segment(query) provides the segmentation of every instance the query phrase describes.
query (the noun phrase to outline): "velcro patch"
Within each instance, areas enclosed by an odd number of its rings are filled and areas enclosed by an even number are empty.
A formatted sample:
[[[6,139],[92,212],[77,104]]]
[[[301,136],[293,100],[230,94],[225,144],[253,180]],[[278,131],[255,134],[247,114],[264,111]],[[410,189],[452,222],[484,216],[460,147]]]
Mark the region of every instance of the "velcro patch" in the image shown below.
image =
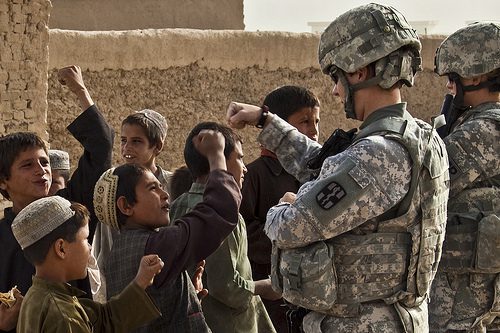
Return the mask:
[[[335,182],[331,182],[320,191],[316,196],[316,200],[319,206],[324,209],[327,210],[333,207],[344,197],[345,197],[346,193],[342,186]]]

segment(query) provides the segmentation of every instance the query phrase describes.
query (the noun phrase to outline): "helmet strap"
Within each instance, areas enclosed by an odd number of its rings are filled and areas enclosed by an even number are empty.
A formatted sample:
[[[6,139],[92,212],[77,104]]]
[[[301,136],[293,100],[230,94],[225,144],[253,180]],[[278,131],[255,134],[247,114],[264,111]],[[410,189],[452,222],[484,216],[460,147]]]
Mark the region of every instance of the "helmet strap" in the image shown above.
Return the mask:
[[[344,110],[348,119],[357,119],[356,116],[354,109],[354,90],[355,92],[354,86],[356,86],[349,83],[343,70],[337,70],[336,74],[338,77],[338,79],[343,86],[346,93],[344,104]]]
[[[465,111],[469,109],[469,107],[464,105],[464,91],[471,91],[476,89],[465,90],[463,85],[460,80],[455,80],[456,93],[451,103],[447,112],[446,122],[446,126],[444,130],[444,137],[450,134],[453,125],[457,120]],[[471,87],[470,85],[466,87]]]

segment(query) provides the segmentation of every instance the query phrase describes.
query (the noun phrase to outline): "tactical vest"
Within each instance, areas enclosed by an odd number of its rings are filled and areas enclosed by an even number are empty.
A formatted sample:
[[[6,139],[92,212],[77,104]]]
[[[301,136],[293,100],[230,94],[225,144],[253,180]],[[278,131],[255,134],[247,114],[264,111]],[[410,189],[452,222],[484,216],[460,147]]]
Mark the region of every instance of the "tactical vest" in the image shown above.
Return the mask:
[[[440,265],[440,271],[459,273],[500,273],[500,174],[491,176],[482,182],[473,184],[450,200],[448,207],[448,221],[446,231],[446,237],[443,247],[443,252]],[[467,116],[466,120],[475,119],[488,119],[500,124],[500,109],[483,110],[479,109]],[[466,150],[475,149],[472,145],[462,148]],[[466,166],[459,166],[465,169]]]
[[[357,316],[362,302],[382,300],[389,304],[394,304],[406,327],[417,327],[418,318],[400,312],[411,312],[411,308],[420,305],[426,298],[437,269],[445,233],[446,213],[449,188],[448,160],[445,147],[431,126],[422,121],[415,119],[405,111],[401,113],[393,110],[380,110],[379,119],[363,128],[354,139],[353,145],[362,139],[372,135],[380,135],[399,142],[407,149],[412,161],[412,172],[410,188],[402,202],[393,209],[366,223],[378,223],[377,233],[363,235],[346,233],[325,241],[317,242],[301,248],[280,250],[273,244],[271,279],[275,289],[283,292],[283,297],[292,303],[312,310],[334,316],[343,317]]]
[[[203,315],[202,310],[192,283],[186,271],[184,271],[173,281],[158,288],[153,285],[145,289],[163,315],[148,324],[134,330],[135,333],[142,332],[210,332]],[[106,264],[106,287],[108,299],[117,294],[135,278],[146,244],[151,232],[146,230],[128,230],[119,234],[114,240],[113,247]]]

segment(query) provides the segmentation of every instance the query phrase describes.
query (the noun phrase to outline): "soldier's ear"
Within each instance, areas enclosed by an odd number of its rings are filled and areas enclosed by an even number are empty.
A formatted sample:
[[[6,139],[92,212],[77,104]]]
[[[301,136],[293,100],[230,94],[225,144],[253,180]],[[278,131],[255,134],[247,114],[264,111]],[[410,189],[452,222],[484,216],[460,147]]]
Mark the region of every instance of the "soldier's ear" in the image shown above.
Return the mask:
[[[120,196],[117,200],[117,206],[121,213],[125,215],[126,216],[131,216],[133,213],[133,205],[130,205],[127,200],[124,196]]]

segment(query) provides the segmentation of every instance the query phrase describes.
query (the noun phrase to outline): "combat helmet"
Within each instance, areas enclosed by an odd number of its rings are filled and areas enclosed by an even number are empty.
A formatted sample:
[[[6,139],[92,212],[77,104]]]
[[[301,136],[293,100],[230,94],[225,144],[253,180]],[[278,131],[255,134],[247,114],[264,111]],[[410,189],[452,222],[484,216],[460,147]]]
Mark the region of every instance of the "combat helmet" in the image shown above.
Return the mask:
[[[415,73],[421,69],[421,59],[420,55],[421,45],[417,33],[408,23],[402,14],[392,7],[371,3],[370,4],[357,7],[343,14],[334,20],[321,35],[319,46],[319,61],[322,71],[326,74],[335,74],[347,89],[347,99],[345,105],[347,118],[355,118],[354,111],[352,93],[357,90],[377,84],[386,90],[401,80],[406,86],[412,86]],[[367,81],[352,86],[348,85],[343,73],[351,73],[370,64],[375,62],[375,76]]]
[[[496,23],[488,22],[481,23],[477,22],[460,29],[449,36],[444,40],[436,51],[435,60],[435,72],[440,75],[455,73],[464,78],[470,78],[488,73],[500,67],[500,25]]]

